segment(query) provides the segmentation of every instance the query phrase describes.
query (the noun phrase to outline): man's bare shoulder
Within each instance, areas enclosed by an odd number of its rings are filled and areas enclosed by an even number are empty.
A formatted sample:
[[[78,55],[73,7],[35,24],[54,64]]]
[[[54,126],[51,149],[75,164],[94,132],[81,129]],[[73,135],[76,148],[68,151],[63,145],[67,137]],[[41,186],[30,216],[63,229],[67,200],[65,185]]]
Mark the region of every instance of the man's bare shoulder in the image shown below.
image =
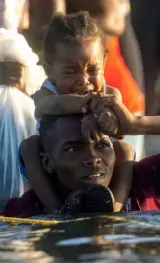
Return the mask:
[[[134,177],[136,180],[140,178],[145,181],[148,180],[146,181],[153,182],[156,178],[156,182],[158,180],[160,183],[160,175],[159,177],[160,171],[160,154],[156,154],[158,155],[153,155],[145,158],[139,161],[140,162],[135,162],[134,167]]]

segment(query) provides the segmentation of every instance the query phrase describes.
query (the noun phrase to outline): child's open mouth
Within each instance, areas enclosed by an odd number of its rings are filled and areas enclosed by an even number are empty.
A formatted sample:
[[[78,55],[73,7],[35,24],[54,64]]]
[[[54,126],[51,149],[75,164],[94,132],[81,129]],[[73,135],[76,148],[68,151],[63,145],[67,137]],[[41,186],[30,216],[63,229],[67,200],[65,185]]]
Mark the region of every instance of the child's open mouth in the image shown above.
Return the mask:
[[[77,92],[79,91],[75,92],[74,93],[74,94],[84,96],[89,94],[89,92],[88,91],[82,92]]]

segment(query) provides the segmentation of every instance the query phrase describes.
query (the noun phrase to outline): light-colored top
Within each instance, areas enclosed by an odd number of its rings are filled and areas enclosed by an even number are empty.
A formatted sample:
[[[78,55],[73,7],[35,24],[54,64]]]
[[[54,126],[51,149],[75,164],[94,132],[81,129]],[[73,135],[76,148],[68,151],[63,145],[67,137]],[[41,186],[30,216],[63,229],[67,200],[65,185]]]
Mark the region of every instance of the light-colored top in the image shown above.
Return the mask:
[[[60,93],[57,87],[52,84],[48,79],[47,79],[43,82],[42,87],[47,89],[49,90],[55,95],[59,96],[60,94]],[[36,134],[39,135],[39,131],[41,118],[37,118],[35,115],[36,122],[37,120],[36,129]]]

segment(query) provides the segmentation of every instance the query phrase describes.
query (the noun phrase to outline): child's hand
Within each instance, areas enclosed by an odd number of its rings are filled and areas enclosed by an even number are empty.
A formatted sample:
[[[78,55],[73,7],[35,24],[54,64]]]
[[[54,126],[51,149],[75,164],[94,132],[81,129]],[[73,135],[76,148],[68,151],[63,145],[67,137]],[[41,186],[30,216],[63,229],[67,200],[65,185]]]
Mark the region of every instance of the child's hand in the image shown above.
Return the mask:
[[[84,116],[82,120],[81,128],[81,132],[83,136],[86,140],[93,141],[93,140],[97,141],[100,140],[102,133],[99,128],[98,125],[97,121],[96,120],[92,114],[88,114],[84,115]]]
[[[93,93],[89,96],[91,97],[89,101],[88,99],[88,103],[90,103],[89,108],[93,113],[100,113],[103,109],[104,108],[112,107],[115,103],[120,102],[122,102],[122,97],[120,91],[118,89],[110,87],[108,87],[109,89],[109,93],[105,94],[106,93]],[[107,90],[108,92],[108,89]]]
[[[88,112],[90,108],[90,104],[92,99],[92,94],[89,93],[88,95],[84,96],[84,101],[81,109],[83,114],[87,113]]]
[[[116,100],[117,98],[117,100],[122,102],[122,96],[120,91],[116,88],[109,86],[107,86],[106,89],[106,94],[103,95],[105,96],[109,96],[107,95],[115,97]]]
[[[101,129],[105,129],[102,131],[106,133],[108,132],[111,135],[117,138],[121,137],[121,136],[129,134],[131,130],[135,120],[135,116],[130,113],[130,112],[122,102],[121,99],[111,95],[101,94],[100,96],[99,94],[93,96],[91,101],[90,106],[97,121],[101,127]],[[107,113],[108,109],[108,107],[111,112],[112,113]],[[109,114],[110,116],[110,124],[109,121]],[[117,121],[117,123],[115,117],[116,115]],[[116,126],[117,124],[117,128],[116,130]],[[114,112],[115,115],[113,115]]]
[[[102,94],[95,94],[97,95],[93,95],[92,98],[90,105],[90,109],[93,113],[93,114],[101,129],[103,133],[115,137],[118,131],[118,120],[115,114],[112,109],[113,104],[114,104],[116,99],[114,95]]]
[[[103,133],[109,135],[113,137],[116,137],[118,130],[118,120],[116,116],[113,111],[109,108],[103,108],[103,110],[98,114],[96,113],[94,114],[95,118],[99,125]]]
[[[124,135],[131,134],[132,126],[134,125],[136,117],[132,114],[120,100],[118,100],[114,97],[109,97],[111,98],[105,99],[105,105],[109,104],[108,105],[108,107],[110,107],[116,116],[116,117],[118,121],[118,129],[116,135],[116,137],[119,137]]]
[[[124,135],[131,134],[132,128],[135,122],[136,118],[127,108],[122,102],[118,101],[114,101],[113,107],[112,108],[117,118],[118,118],[119,124],[117,135],[119,136]]]

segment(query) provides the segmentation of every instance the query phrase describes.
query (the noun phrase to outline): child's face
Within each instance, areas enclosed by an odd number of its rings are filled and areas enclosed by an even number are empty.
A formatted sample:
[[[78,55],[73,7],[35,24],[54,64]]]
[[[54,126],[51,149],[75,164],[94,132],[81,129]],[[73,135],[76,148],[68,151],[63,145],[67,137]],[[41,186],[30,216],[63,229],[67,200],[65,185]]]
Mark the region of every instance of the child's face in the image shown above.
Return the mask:
[[[52,64],[48,66],[47,71],[48,77],[55,83],[59,90],[61,94],[78,94],[83,95],[91,91],[97,92],[102,90],[103,84],[104,78],[103,80],[104,68],[104,51],[102,45],[99,38],[90,38],[84,39],[80,38],[74,41],[67,43],[61,43],[57,44],[56,49],[54,60]]]

